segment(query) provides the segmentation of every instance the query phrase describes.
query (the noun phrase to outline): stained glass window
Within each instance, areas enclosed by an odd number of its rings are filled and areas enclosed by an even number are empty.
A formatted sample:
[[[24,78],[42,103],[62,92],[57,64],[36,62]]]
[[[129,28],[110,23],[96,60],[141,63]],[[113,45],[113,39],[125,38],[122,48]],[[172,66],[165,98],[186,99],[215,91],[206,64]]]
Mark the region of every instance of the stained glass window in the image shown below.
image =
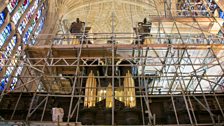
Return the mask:
[[[1,81],[0,88],[0,90],[4,90],[5,85],[7,84],[10,77],[12,73],[15,68],[15,67],[18,62],[18,55],[22,54],[21,53],[21,46],[19,46],[17,52],[12,58],[14,60],[11,60],[11,61],[8,68],[7,67],[6,74],[5,73],[4,77]],[[14,82],[16,83],[17,80],[16,79],[18,78],[14,77],[12,82],[10,86],[10,89],[14,88],[15,85]],[[18,67],[16,71],[15,77],[16,76],[17,76],[21,73],[22,69],[22,67]]]
[[[18,77],[22,72],[23,66],[21,63],[20,65],[17,69],[15,75],[15,76],[12,81],[10,85],[10,90],[14,90],[17,82],[18,81]],[[20,55],[20,54],[21,53],[17,54]],[[25,57],[26,56],[22,57],[25,58]]]
[[[5,58],[9,58],[10,57],[15,46],[17,42],[17,38],[15,35],[11,40],[6,48],[5,53],[4,51],[4,56]]]
[[[4,43],[9,36],[12,30],[11,27],[11,23],[10,25],[9,23],[0,35],[0,49]]]
[[[18,76],[21,74],[23,67],[24,66],[20,66],[19,68],[18,66],[16,73],[15,72],[15,77],[14,77],[10,86],[10,90],[14,90],[15,87],[18,80]]]
[[[10,84],[10,90],[14,90],[17,82],[18,82],[18,77],[22,72],[23,68],[23,64],[19,63],[17,58],[20,57],[21,51],[21,46],[18,46],[17,52],[12,56],[12,52],[15,47],[16,43],[17,45],[16,37],[13,37],[12,39],[7,46],[3,56],[5,58],[9,58],[9,57],[13,59],[9,64],[9,67],[6,68],[6,72],[3,79],[0,80],[0,90],[3,90],[6,84],[8,83],[9,79],[12,75],[12,73],[15,73]],[[19,25],[18,30],[21,35],[24,32],[25,28],[29,21],[31,23],[26,33],[24,34],[23,41],[26,44],[32,32],[34,35],[38,35],[42,29],[44,24],[44,17],[40,18],[42,16],[42,12],[44,8],[44,5],[41,6],[41,7],[36,14],[35,11],[38,7],[39,1],[41,0],[36,0],[34,4],[26,14],[24,18],[20,24]],[[17,24],[20,18],[25,11],[28,7],[32,0],[25,0],[22,5],[18,8],[17,12],[13,15],[12,20],[15,24]],[[12,12],[15,7],[16,6],[10,5],[7,6],[10,12]],[[2,40],[6,40],[5,37],[5,35],[0,36],[0,41]],[[13,4],[17,5],[19,0],[13,0],[15,3]],[[35,13],[34,19],[31,20],[31,18]],[[37,29],[34,34],[34,28],[37,27]],[[20,64],[19,67],[16,67],[16,64]],[[39,20],[40,22],[38,26],[36,26]],[[0,43],[0,48],[4,43],[1,45]],[[11,4],[12,1],[9,3]]]
[[[13,71],[14,70],[17,63],[18,62],[17,57],[17,56],[21,54],[21,46],[18,46],[16,53],[11,57],[12,59],[11,61],[10,59],[9,67],[7,67],[6,72],[3,79],[1,79],[0,90],[4,90],[5,85],[7,84],[10,77]],[[18,37],[14,36],[9,43],[6,48],[6,50],[2,55],[3,58],[4,56],[4,59],[9,58],[10,58],[10,57],[15,46],[17,42],[17,38]]]
[[[44,25],[44,22],[45,18],[43,16],[35,32],[35,34],[34,38],[31,42],[31,43],[33,46],[36,42],[35,38],[37,37],[42,30]]]
[[[6,16],[7,15],[3,12],[1,12],[0,15],[0,28],[2,26],[5,20]]]
[[[28,7],[32,0],[24,0],[23,4],[21,5],[17,11],[13,16],[12,19],[15,24],[19,23],[18,22],[18,21],[22,15]]]
[[[220,8],[219,14],[220,18],[224,19],[224,13]]]
[[[21,35],[29,21],[34,13],[38,6],[39,0],[36,0],[34,4],[31,8],[26,15],[26,16],[23,20],[21,24],[19,25],[18,30]]]
[[[10,14],[14,9],[15,9],[19,2],[19,0],[11,0],[7,6],[7,7],[9,11]]]
[[[44,20],[45,20],[43,16],[38,26],[36,32],[35,30],[35,35],[38,35],[41,31],[43,28],[44,24]]]
[[[15,62],[11,62],[9,65],[11,66],[7,67],[6,74],[5,73],[3,80],[2,78],[1,83],[0,90],[4,90],[5,85],[8,83],[10,77],[13,70],[14,70]]]
[[[3,69],[3,67],[5,63],[4,59],[5,59],[3,54],[1,54],[0,59],[0,73]]]
[[[38,20],[42,14],[42,9],[44,9],[44,8],[43,4],[42,6],[38,11],[36,14],[34,19],[32,20],[31,21],[31,25],[28,29],[28,30],[25,34],[23,40],[24,43],[27,44],[29,38],[31,33],[32,33],[33,30],[35,26],[38,21]]]

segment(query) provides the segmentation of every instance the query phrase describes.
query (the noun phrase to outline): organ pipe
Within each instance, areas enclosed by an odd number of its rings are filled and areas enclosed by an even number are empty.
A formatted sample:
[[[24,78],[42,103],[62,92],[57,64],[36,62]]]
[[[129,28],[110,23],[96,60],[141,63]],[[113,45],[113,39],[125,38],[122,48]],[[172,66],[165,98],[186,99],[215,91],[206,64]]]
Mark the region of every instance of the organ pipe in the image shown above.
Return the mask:
[[[88,78],[86,82],[85,95],[84,102],[84,106],[88,108],[93,107],[95,106],[96,102],[96,80],[94,75],[92,71],[91,71],[88,76]]]
[[[136,106],[136,101],[135,92],[135,88],[134,81],[130,72],[129,70],[127,74],[126,72],[126,75],[124,79],[124,102],[126,107],[130,107],[131,108]]]
[[[106,108],[111,108],[112,106],[112,98],[113,100],[112,93],[112,87],[110,83],[106,89]]]
[[[113,95],[111,83],[106,87],[106,90],[99,86],[98,85],[98,90],[95,88],[97,88],[97,84],[96,79],[92,71],[91,71],[88,76],[86,83],[85,94],[84,102],[84,106],[88,108],[93,107],[97,104],[95,103],[104,100],[102,99],[106,99],[106,108],[111,108],[113,104],[112,103],[113,98],[112,93]],[[119,100],[120,102],[124,102],[125,106],[128,107],[133,108],[131,107],[136,107],[136,103],[135,86],[134,81],[132,77],[132,75],[129,70],[126,74],[125,79],[124,77],[123,87],[119,87],[118,89],[115,89],[115,99]]]

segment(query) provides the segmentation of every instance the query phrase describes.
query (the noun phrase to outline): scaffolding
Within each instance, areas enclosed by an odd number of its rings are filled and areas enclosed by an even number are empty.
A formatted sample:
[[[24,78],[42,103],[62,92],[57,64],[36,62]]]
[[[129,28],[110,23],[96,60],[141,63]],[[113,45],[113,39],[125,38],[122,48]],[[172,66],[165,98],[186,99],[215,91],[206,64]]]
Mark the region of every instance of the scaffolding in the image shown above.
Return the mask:
[[[28,123],[35,125],[47,124],[49,120],[48,116],[54,103],[60,103],[60,99],[65,105],[58,105],[63,108],[65,112],[64,120],[72,125],[78,125],[70,122],[79,122],[81,113],[86,109],[84,102],[86,97],[92,97],[86,95],[86,82],[89,77],[89,70],[93,70],[95,90],[109,91],[107,85],[111,84],[111,92],[110,96],[91,96],[97,99],[107,97],[112,97],[112,103],[111,108],[104,110],[109,112],[110,116],[104,115],[109,118],[110,125],[115,125],[119,124],[118,115],[116,92],[120,89],[126,76],[122,74],[120,68],[129,68],[135,85],[136,110],[140,116],[138,124],[145,125],[160,125],[164,124],[171,125],[224,125],[224,111],[223,113],[224,101],[224,37],[217,35],[222,28],[223,19],[211,17],[213,16],[206,17],[202,15],[185,17],[177,15],[171,8],[174,5],[164,2],[165,9],[164,15],[149,16],[151,23],[151,33],[146,33],[136,30],[136,34],[133,38],[133,33],[115,33],[112,27],[112,32],[108,33],[89,33],[87,37],[85,32],[77,34],[43,34],[36,38],[37,41],[48,43],[43,45],[29,45],[23,46],[23,52],[18,60],[18,67],[24,67],[21,76],[12,76],[4,90],[1,92],[0,105],[4,109],[9,108],[11,115],[3,114],[7,120],[21,119]],[[23,106],[27,113],[25,117],[17,117],[21,111],[20,103],[25,102],[30,104]],[[10,84],[13,77],[17,77],[19,81],[14,90],[10,90]],[[14,97],[14,104],[10,106],[4,106],[4,102]],[[144,43],[140,43],[142,35],[147,35],[144,39]],[[88,40],[96,42],[93,44],[83,43]],[[119,44],[123,41],[130,41],[130,44]],[[1,59],[7,62],[16,59],[12,58],[8,59]],[[102,40],[106,42],[102,44],[94,44]],[[5,64],[4,67],[11,67],[11,64]],[[82,36],[78,41],[75,36]],[[129,109],[124,111],[127,113],[132,110]],[[129,97],[128,93],[122,97]],[[168,119],[163,120],[167,114]],[[159,111],[155,109],[166,109]],[[112,43],[105,43],[109,40]],[[134,88],[128,86],[124,88]],[[158,103],[163,103],[158,107]],[[136,25],[137,30],[140,27]],[[103,72],[99,71],[103,68]],[[100,122],[98,124],[106,124]],[[59,125],[64,125],[64,122]],[[112,16],[112,22],[114,17]]]

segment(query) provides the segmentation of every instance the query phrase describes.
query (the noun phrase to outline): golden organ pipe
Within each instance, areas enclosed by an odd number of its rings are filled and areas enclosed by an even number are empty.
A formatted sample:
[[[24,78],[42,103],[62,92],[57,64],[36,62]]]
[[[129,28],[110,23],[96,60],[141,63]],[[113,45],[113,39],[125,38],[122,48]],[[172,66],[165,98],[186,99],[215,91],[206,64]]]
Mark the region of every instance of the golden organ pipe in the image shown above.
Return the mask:
[[[88,76],[86,83],[85,96],[84,102],[84,106],[90,108],[90,107],[94,107],[96,103],[97,102],[101,101],[106,98],[106,108],[111,108],[112,106],[112,98],[113,100],[112,93],[112,87],[110,83],[106,89],[106,90],[99,87],[98,92],[96,88],[97,87],[97,83],[94,75],[92,71],[91,71]],[[120,87],[116,90],[115,91],[115,99],[116,99],[124,103],[126,107],[134,107],[136,106],[136,102],[135,89],[134,81],[130,72],[128,70],[128,74],[127,72],[123,83],[124,86],[122,90],[122,87]],[[98,97],[98,98],[96,97],[97,95]]]
[[[109,84],[106,90],[106,108],[111,108],[112,106],[112,88],[111,84]]]
[[[92,107],[95,106],[96,100],[96,82],[95,75],[94,77],[92,70],[88,76],[88,78],[86,82],[85,96],[84,101],[84,106],[90,108],[88,107]]]
[[[136,105],[135,89],[134,81],[130,72],[128,70],[128,74],[127,72],[126,75],[124,79],[124,100],[125,106],[130,107],[135,107]]]

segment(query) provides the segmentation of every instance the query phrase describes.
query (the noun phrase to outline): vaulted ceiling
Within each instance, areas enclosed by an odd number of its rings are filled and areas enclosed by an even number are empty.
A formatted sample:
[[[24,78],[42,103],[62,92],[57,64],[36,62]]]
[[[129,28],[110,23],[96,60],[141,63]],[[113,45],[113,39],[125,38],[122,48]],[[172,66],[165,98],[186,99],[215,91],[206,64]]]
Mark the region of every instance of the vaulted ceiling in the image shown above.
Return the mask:
[[[158,15],[158,13],[163,14],[164,12],[164,0],[49,0],[49,16],[51,20],[52,24],[56,24],[52,22],[56,21],[57,25],[61,22],[65,23],[69,27],[71,23],[77,19],[75,18],[80,18],[80,20],[86,22],[87,26],[92,28],[90,32],[95,33],[105,33],[112,32],[112,19],[114,22],[114,32],[133,32],[133,27],[136,26],[137,22],[142,21],[146,17],[150,15]]]

